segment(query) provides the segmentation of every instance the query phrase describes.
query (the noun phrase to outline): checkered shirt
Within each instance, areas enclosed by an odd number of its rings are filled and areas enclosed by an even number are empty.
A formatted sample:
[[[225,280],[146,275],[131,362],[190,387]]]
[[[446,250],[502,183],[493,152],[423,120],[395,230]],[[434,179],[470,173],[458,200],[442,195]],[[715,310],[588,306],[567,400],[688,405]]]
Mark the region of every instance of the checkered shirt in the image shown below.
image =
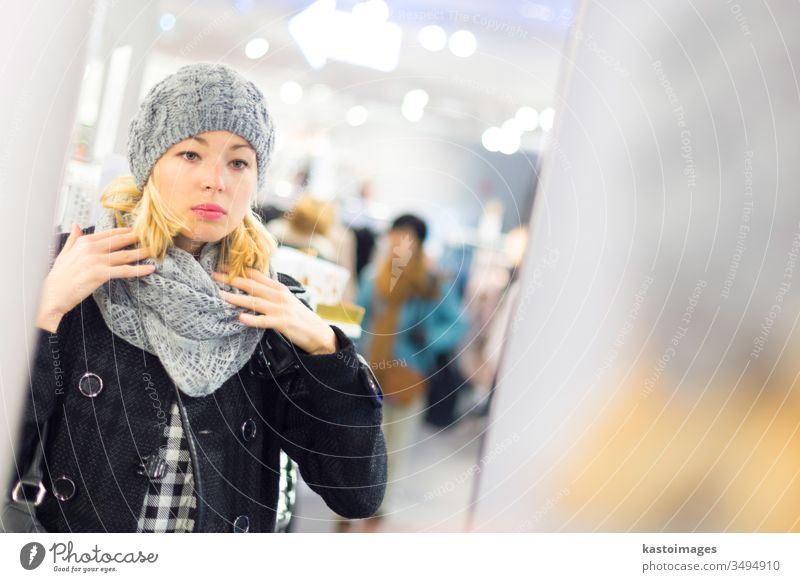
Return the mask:
[[[175,532],[191,532],[194,528],[197,502],[194,490],[192,469],[189,450],[177,402],[171,406],[169,421],[164,430],[165,445],[160,448],[159,455],[167,463],[163,476],[159,479],[151,479],[138,521],[137,532],[152,532],[156,533]]]

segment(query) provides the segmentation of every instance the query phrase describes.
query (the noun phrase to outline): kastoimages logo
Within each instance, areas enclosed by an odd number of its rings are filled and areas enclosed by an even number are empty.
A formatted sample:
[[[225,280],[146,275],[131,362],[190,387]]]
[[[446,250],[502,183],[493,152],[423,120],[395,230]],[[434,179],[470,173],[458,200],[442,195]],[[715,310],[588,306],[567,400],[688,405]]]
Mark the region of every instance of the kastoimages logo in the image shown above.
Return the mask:
[[[20,562],[23,568],[27,570],[32,570],[40,566],[44,559],[46,552],[44,546],[37,542],[30,542],[23,546],[20,552]]]

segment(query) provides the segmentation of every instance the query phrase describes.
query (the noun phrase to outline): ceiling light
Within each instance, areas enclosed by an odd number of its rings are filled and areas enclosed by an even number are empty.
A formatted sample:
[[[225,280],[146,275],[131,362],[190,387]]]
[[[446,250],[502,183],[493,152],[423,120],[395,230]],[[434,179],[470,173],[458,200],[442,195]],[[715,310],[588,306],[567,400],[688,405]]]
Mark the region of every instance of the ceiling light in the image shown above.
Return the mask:
[[[295,104],[302,98],[303,90],[301,86],[296,81],[287,81],[281,85],[280,92],[281,100],[288,104]]]
[[[366,122],[368,117],[368,113],[366,108],[360,105],[357,105],[352,107],[347,111],[346,116],[346,120],[349,125],[356,127],[361,125]]]
[[[519,149],[521,144],[520,134],[509,132],[501,132],[501,141],[499,151],[504,154],[509,155],[516,153]]]
[[[382,0],[368,0],[368,1],[357,3],[352,9],[352,15],[357,18],[367,20],[375,23],[379,23],[387,21],[389,16],[389,9],[386,3]]]
[[[167,32],[173,29],[176,23],[176,17],[171,13],[164,13],[159,20],[159,26],[163,32]]]
[[[254,38],[248,42],[245,48],[245,53],[248,58],[253,59],[258,59],[264,56],[268,52],[269,44],[267,40],[263,38]]]
[[[430,51],[435,52],[444,48],[447,43],[447,37],[445,31],[440,26],[434,25],[428,25],[419,30],[418,37],[418,41],[422,47]]]
[[[539,123],[541,127],[544,131],[550,131],[553,127],[555,112],[553,108],[550,107],[543,109],[539,115]]]
[[[429,103],[429,96],[427,92],[421,89],[413,89],[415,90],[408,91],[404,97],[403,105],[413,108],[423,108]]]
[[[520,127],[524,131],[533,131],[538,127],[539,121],[539,117],[538,113],[534,108],[527,106],[523,106],[518,109],[516,113],[515,118]]]
[[[404,117],[409,121],[415,122],[420,120],[424,114],[424,109],[417,107],[404,103],[401,110]]]
[[[515,118],[511,118],[506,121],[501,125],[501,129],[504,134],[512,134],[521,135],[523,131],[519,123]]]
[[[455,32],[450,36],[449,43],[449,48],[454,55],[461,57],[468,57],[474,53],[476,49],[476,39],[473,33],[467,30],[460,30]]]
[[[500,128],[496,127],[491,127],[484,131],[482,138],[482,144],[487,151],[494,152],[499,151],[502,144],[502,140],[503,134]]]
[[[402,40],[402,28],[397,24],[388,21],[388,9],[382,0],[371,0],[358,4],[352,12],[336,10],[336,0],[316,0],[307,8],[290,19],[288,25],[289,31],[312,68],[323,68],[329,59],[389,72],[397,67]]]

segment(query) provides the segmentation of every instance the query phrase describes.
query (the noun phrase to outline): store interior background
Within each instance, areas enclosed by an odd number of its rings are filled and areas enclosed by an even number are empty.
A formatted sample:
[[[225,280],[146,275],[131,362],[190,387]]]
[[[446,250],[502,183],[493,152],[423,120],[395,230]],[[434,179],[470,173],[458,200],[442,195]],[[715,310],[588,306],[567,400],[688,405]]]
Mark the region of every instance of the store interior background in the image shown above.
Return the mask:
[[[426,219],[430,231],[425,250],[463,289],[471,272],[499,273],[501,287],[513,256],[505,235],[529,221],[541,155],[547,146],[555,115],[555,90],[568,31],[574,19],[573,2],[556,0],[485,3],[476,0],[335,2],[298,0],[161,0],[149,2],[99,2],[94,5],[84,73],[64,186],[53,222],[61,232],[72,222],[91,225],[99,209],[99,193],[112,177],[126,172],[127,125],[147,91],[160,79],[191,62],[220,62],[231,65],[256,82],[264,93],[277,127],[277,143],[266,186],[256,203],[274,212],[288,211],[303,193],[336,203],[338,219],[349,228],[368,228],[380,235],[397,215],[410,211]],[[462,531],[467,525],[468,509],[475,486],[473,470],[488,417],[470,413],[469,394],[458,424],[445,431],[422,422],[395,494],[396,504],[380,526],[385,531]],[[338,522],[319,497],[300,483],[292,531],[333,531]],[[361,20],[372,32],[356,39],[334,25],[333,10],[344,20]]]

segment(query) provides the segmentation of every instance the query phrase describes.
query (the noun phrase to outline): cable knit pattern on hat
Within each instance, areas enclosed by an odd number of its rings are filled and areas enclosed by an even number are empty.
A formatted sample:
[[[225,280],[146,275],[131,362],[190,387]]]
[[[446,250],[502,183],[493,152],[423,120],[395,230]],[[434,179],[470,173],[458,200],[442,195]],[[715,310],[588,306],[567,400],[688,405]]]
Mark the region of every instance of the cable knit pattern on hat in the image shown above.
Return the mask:
[[[256,85],[229,67],[219,64],[199,63],[182,67],[175,73],[162,80],[151,89],[129,127],[128,152],[129,163],[138,189],[142,190],[157,160],[173,145],[185,139],[207,131],[229,131],[247,140],[257,153],[258,190],[263,187],[267,168],[274,145],[274,126],[263,95]]]

